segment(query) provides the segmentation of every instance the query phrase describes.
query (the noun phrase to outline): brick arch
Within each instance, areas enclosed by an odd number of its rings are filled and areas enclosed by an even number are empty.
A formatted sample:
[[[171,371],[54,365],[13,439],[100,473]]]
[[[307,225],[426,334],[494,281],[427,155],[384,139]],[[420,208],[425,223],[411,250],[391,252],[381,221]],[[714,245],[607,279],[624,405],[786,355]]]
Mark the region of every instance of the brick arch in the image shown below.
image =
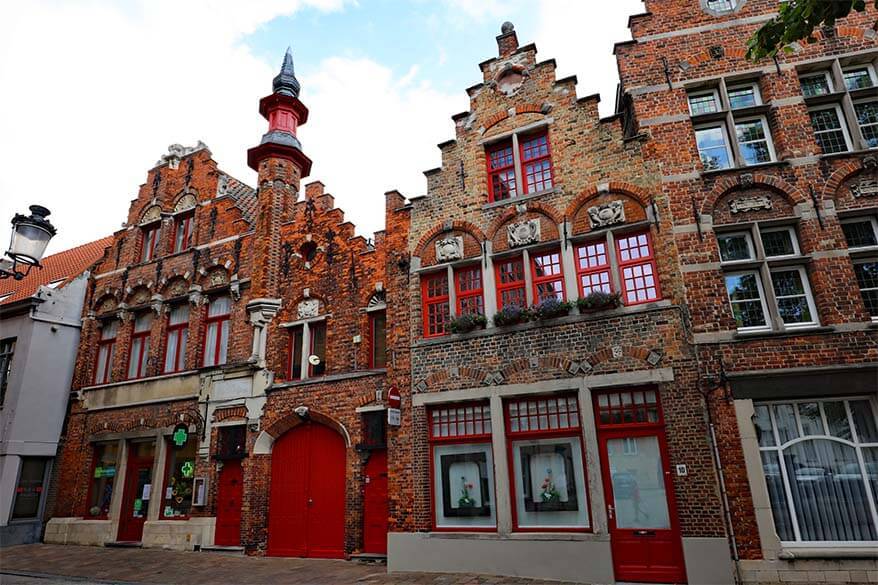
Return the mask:
[[[847,162],[842,166],[834,171],[824,185],[821,194],[821,201],[835,200],[834,199],[842,183],[851,177],[870,168],[874,168],[874,157],[871,157],[872,161],[866,162],[870,157],[866,157],[860,161],[852,160]]]
[[[256,441],[261,442],[264,448],[266,445],[265,441],[268,441],[267,446],[270,453],[271,445],[285,433],[302,424],[305,420],[293,411],[265,428]],[[331,428],[341,435],[345,442],[346,447],[350,448],[352,444],[351,437],[345,426],[340,422],[326,414],[315,410],[309,407],[307,418],[315,422]]]
[[[110,289],[97,296],[95,300],[92,303],[92,310],[97,311],[100,306],[106,301],[111,299],[116,303],[114,308],[105,312],[109,313],[115,310],[118,306],[121,300],[121,293],[116,289]]]
[[[562,224],[563,218],[555,208],[549,205],[539,202],[527,202],[525,211],[530,211],[545,216],[557,225]],[[491,224],[488,230],[488,235],[489,239],[493,239],[499,230],[508,222],[520,214],[516,208],[510,208],[494,220]]]
[[[593,185],[580,193],[568,206],[565,212],[566,218],[573,218],[582,206],[592,199],[601,195],[606,194],[619,193],[633,198],[645,208],[649,204],[651,197],[645,190],[638,186],[627,182],[610,182],[607,191],[600,191],[597,185]]]
[[[425,233],[420,239],[414,250],[413,256],[420,257],[426,246],[437,236],[443,233],[456,230],[468,233],[481,243],[486,239],[484,234],[480,228],[471,222],[459,220],[454,220],[450,225],[445,223],[435,226]]]
[[[712,190],[702,202],[700,213],[705,214],[712,214],[714,207],[719,199],[732,191],[748,189],[754,187],[764,187],[789,199],[794,204],[807,203],[808,199],[800,189],[773,175],[745,173],[736,177],[725,177],[718,180]]]

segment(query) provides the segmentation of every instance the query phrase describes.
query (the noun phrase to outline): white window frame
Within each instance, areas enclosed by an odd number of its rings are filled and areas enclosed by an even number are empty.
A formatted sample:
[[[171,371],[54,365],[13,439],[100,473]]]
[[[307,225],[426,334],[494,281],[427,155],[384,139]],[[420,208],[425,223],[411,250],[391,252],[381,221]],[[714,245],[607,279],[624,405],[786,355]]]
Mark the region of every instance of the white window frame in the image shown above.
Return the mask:
[[[874,542],[878,541],[809,541],[801,540],[801,533],[783,456],[783,449],[795,443],[811,440],[830,440],[848,445],[856,450],[861,470],[866,466],[862,456],[862,449],[878,446],[878,443],[868,443],[860,441],[849,403],[853,401],[866,400],[870,403],[874,417],[878,409],[874,396],[822,396],[804,399],[754,401],[754,407],[767,405],[772,427],[771,432],[774,445],[768,446],[759,445],[760,459],[763,452],[772,452],[776,453],[783,482],[784,493],[792,528],[797,540],[793,541],[780,541],[785,548],[801,547],[810,548],[835,548]],[[804,435],[798,405],[799,403],[818,403],[825,432],[828,428],[823,403],[828,402],[843,402],[854,441],[850,441],[831,435]],[[779,404],[793,404],[798,437],[790,441],[781,442],[773,406]],[[875,500],[871,487],[868,483],[869,479],[867,474],[863,480],[867,483],[864,487],[873,520],[878,527],[878,514]],[[761,468],[762,484],[767,494],[768,488],[764,472]],[[772,512],[772,528],[775,520]]]
[[[809,123],[811,126],[811,131],[815,138],[819,132],[828,132],[815,130],[810,120],[810,113],[815,112],[833,109],[837,115],[841,130],[842,130],[846,145],[846,150],[834,153],[824,153],[821,148],[821,154],[829,155],[836,154],[841,154],[841,152],[850,152],[853,148],[851,138],[849,134],[845,117],[841,107],[839,104],[831,104],[817,107],[809,108]]]
[[[878,145],[871,147],[867,145],[865,136],[864,136],[862,131],[863,125],[859,124],[859,119],[856,110],[857,105],[868,103],[874,103],[878,108],[878,100],[874,99],[861,99],[853,102],[855,120],[854,122],[860,135],[860,139],[862,143],[862,146],[868,149],[878,149]],[[878,132],[878,123],[871,123],[865,125],[870,126],[875,126]]]
[[[694,127],[694,134],[696,145],[696,149],[698,153],[700,162],[703,166],[703,161],[701,161],[701,151],[698,145],[698,131],[703,130],[707,130],[715,128],[719,128],[723,134],[725,144],[725,148],[728,156],[729,166],[716,169],[704,169],[707,171],[715,171],[731,169],[736,167],[735,157],[731,147],[729,133],[725,123],[721,122],[715,123],[701,125]]]
[[[878,241],[878,221],[872,216],[857,216],[853,217],[848,217],[840,220],[841,225],[848,224],[865,222],[869,222],[872,228],[873,233],[875,236],[876,241]],[[857,246],[851,246],[847,244],[849,250],[856,250],[869,249],[873,248],[877,245]]]
[[[852,70],[859,69],[865,69],[872,83],[871,88],[878,86],[878,77],[876,74],[874,66],[870,63],[859,63],[857,64],[852,64],[842,67],[842,79],[846,91],[857,91],[860,89],[868,89],[866,88],[848,88],[847,81],[844,76],[847,73]]]
[[[752,107],[759,106],[763,104],[762,98],[758,83],[754,82],[746,82],[748,83],[735,84],[727,87],[727,94],[729,97],[729,107],[733,110],[737,108],[732,107],[730,94],[735,91],[749,88],[753,90],[755,104],[752,106],[745,106],[737,109],[744,109],[748,107]]]
[[[800,85],[800,89],[804,95],[804,91],[802,88],[802,80],[809,78],[822,76],[826,80],[829,91],[829,94],[835,93],[834,84],[829,70],[822,70],[814,72],[804,73],[798,75]],[[812,95],[814,96],[803,96],[805,97],[818,97],[818,95]]]
[[[799,323],[785,323],[781,317],[784,329],[792,329],[809,328],[819,325],[818,317],[807,273],[803,266],[785,266],[770,268],[769,271],[772,278],[772,291],[773,289],[773,275],[777,272],[781,272],[798,271],[803,287],[803,292],[810,312],[812,317],[810,321]],[[775,292],[775,302],[777,305],[777,295]],[[778,309],[778,316],[780,317],[779,307],[775,307]]]
[[[312,325],[323,324],[326,328],[327,315],[320,315],[320,316],[287,323],[282,323],[280,326],[286,329],[288,335],[293,328],[298,326],[302,326],[302,346],[299,361],[301,369],[301,377],[290,381],[301,381],[321,378],[327,375],[319,376],[311,376],[311,365],[309,359],[311,354],[312,338]],[[287,353],[291,361],[293,357],[292,352],[293,348],[292,343]],[[323,352],[328,353],[328,343]],[[324,364],[328,361],[324,354]]]
[[[795,228],[791,226],[782,226],[780,227],[760,229],[760,239],[762,239],[762,235],[766,233],[785,232],[789,234],[793,249],[792,253],[788,254],[769,256],[766,253],[766,259],[771,260],[795,257],[801,256],[801,252],[799,247],[798,240]],[[764,240],[763,242],[763,250],[764,248]]]
[[[736,260],[726,260],[722,258],[722,251],[718,245],[719,250],[720,260],[723,265],[732,265],[756,261],[756,252],[752,237],[752,233],[749,231],[739,231],[735,232],[722,232],[716,235],[718,242],[721,237],[743,236],[745,238],[749,253],[749,257],[744,259]]]
[[[714,0],[728,4],[728,7],[716,8],[710,5],[711,0],[702,0],[702,8],[710,13],[714,15],[726,15],[735,12],[744,1],[745,0]]]
[[[759,121],[762,123],[766,144],[768,148],[770,159],[767,161],[763,161],[750,164],[745,162],[743,158],[743,153],[741,160],[744,166],[755,166],[761,164],[767,164],[776,161],[776,157],[770,127],[765,116],[756,116],[735,120],[735,138],[740,150],[741,144],[748,144],[759,141],[742,142],[737,139],[737,128],[739,124],[744,124]]]
[[[722,103],[717,88],[712,88],[712,89],[687,92],[687,104],[691,116],[697,116],[713,114],[723,111]],[[712,96],[717,109],[711,112],[707,112],[697,113],[693,112],[691,100],[694,97],[701,97],[707,95]]]
[[[732,308],[734,304],[729,294],[725,278],[750,274],[755,274],[760,303],[762,310],[765,324],[758,326],[751,326],[737,327],[737,331],[742,333],[772,331],[772,321],[771,314],[768,310],[768,305],[760,271],[756,269],[747,270],[728,272],[723,272],[723,283],[730,309]],[[734,319],[734,311],[732,315]]]
[[[862,258],[856,258],[852,260],[852,265],[871,263],[875,263],[877,259],[873,258],[864,257]],[[874,290],[878,290],[878,287],[872,288],[861,288],[855,278],[855,282],[859,293],[862,299],[862,292],[865,290],[869,291]],[[870,320],[873,322],[878,323],[878,315],[870,315]],[[864,302],[865,305],[865,299]]]

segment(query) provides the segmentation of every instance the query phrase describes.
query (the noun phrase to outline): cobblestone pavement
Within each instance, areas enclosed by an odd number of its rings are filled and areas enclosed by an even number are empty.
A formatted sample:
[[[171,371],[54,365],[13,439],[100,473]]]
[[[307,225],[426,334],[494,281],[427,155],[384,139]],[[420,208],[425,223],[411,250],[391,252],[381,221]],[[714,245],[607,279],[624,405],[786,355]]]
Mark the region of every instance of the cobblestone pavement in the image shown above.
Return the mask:
[[[519,585],[560,584],[555,581],[542,581],[510,577],[483,576],[467,574],[387,573],[384,566],[339,560],[249,557],[217,553],[168,551],[158,549],[110,548],[64,545],[33,544],[0,549],[0,583],[19,585],[91,585],[111,583],[116,584],[182,585],[197,584],[292,584],[435,585]]]

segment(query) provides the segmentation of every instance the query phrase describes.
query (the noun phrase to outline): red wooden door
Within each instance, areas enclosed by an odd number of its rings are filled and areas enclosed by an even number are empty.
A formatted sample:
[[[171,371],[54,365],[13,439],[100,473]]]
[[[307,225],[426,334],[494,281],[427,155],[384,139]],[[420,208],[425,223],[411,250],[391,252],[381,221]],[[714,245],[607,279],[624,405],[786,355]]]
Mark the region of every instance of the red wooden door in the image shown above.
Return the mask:
[[[345,443],[340,435],[326,426],[310,422],[295,427],[275,442],[272,452],[272,471],[269,510],[269,531],[268,554],[276,556],[293,556],[331,558],[342,558],[344,554],[345,482]]]
[[[153,458],[144,458],[130,457],[127,466],[126,477],[117,540],[123,542],[138,542],[142,540],[143,526],[147,516],[149,501],[152,496],[152,481],[151,481],[153,462]]]
[[[217,497],[217,513],[214,543],[218,546],[240,546],[241,505],[243,480],[241,460],[228,460],[223,463],[222,469],[219,475]]]
[[[363,549],[365,553],[387,554],[388,513],[387,496],[387,450],[372,450],[365,468],[364,505],[364,526]]]

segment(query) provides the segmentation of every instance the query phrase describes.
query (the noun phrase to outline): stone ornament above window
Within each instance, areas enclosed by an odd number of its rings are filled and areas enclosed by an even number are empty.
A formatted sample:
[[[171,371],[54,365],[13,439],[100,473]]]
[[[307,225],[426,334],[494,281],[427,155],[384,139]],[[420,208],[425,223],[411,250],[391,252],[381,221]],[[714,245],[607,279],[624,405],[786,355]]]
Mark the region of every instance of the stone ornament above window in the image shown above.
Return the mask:
[[[437,240],[435,244],[436,250],[436,258],[437,262],[446,262],[463,259],[463,238],[460,236],[453,236],[451,237]]]
[[[878,195],[878,161],[873,157],[867,157],[862,161],[864,173],[853,182],[849,187],[854,198],[869,197]]]
[[[157,205],[153,205],[146,210],[143,214],[141,220],[140,224],[145,224],[153,222],[159,220],[161,217],[161,207]]]
[[[210,286],[220,286],[226,284],[227,280],[225,271],[220,269],[218,270],[214,270],[210,272],[208,279]]]
[[[518,247],[534,243],[539,242],[541,237],[540,224],[538,218],[508,225],[507,230],[508,243],[510,247]]]
[[[191,194],[187,194],[180,198],[174,208],[174,213],[178,213],[195,207],[197,203],[197,201],[194,195],[190,193]]]
[[[763,209],[770,210],[774,207],[771,198],[767,195],[751,195],[749,196],[744,196],[732,199],[729,202],[730,210],[732,214],[749,212]]]
[[[300,302],[297,309],[297,315],[298,319],[304,319],[316,317],[319,315],[319,300],[315,299],[307,299]]]
[[[167,163],[170,169],[177,169],[182,158],[196,151],[207,148],[207,145],[203,142],[199,140],[195,147],[188,147],[178,144],[173,144],[168,147],[168,154],[162,155],[160,159],[156,162],[156,167],[157,166]]]
[[[625,217],[624,204],[622,200],[616,200],[587,208],[591,228],[599,228],[619,224],[625,222]]]
[[[220,174],[218,178],[217,185],[217,190],[216,197],[220,197],[224,196],[228,194],[229,188],[229,176],[224,174]]]

